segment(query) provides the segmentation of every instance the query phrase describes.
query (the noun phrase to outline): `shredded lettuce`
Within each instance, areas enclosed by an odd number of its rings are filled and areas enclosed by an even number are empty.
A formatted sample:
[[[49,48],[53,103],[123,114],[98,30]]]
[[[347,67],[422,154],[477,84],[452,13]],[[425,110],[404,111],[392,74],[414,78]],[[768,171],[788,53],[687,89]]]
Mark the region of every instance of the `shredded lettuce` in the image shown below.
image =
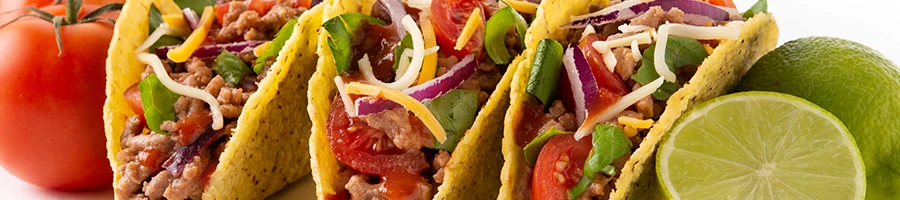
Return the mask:
[[[676,36],[669,36],[667,42],[665,60],[671,71],[675,72],[677,68],[688,65],[699,66],[708,55],[700,42],[694,39]],[[655,43],[643,52],[642,65],[634,75],[632,75],[632,79],[643,85],[645,85],[659,78],[654,66]],[[665,82],[657,91],[653,93],[654,98],[661,100],[667,100],[677,89],[677,83]]]
[[[408,32],[402,39],[400,43],[394,50],[394,61],[395,61],[392,67],[393,71],[398,69],[400,57],[405,49],[409,49],[412,50],[413,46],[411,36]]]
[[[241,80],[243,78],[244,74],[250,71],[249,67],[245,64],[243,60],[236,55],[227,51],[222,51],[219,56],[215,59],[213,69],[218,75],[222,76],[225,81],[233,85],[237,85]]]
[[[364,21],[381,25],[386,25],[385,21],[360,13],[352,12],[348,13],[342,14],[326,21],[323,26],[330,35],[327,41],[332,53],[337,71],[339,74],[347,71],[351,64],[351,43],[352,37],[361,22]]]
[[[253,72],[257,74],[264,73],[262,71],[267,60],[274,57],[277,57],[279,52],[284,46],[293,33],[295,25],[297,22],[297,18],[293,18],[286,23],[276,35],[274,39],[263,54],[258,57],[255,62],[253,68]]]
[[[580,195],[587,189],[597,173],[601,172],[607,175],[611,176],[615,175],[615,168],[609,164],[628,153],[632,146],[631,142],[626,137],[622,131],[615,125],[609,124],[599,124],[594,127],[594,131],[592,137],[592,149],[593,153],[587,160],[584,165],[583,172],[583,176],[579,183],[567,191],[567,198],[574,199]]]
[[[457,89],[425,103],[426,107],[434,114],[447,134],[447,138],[444,143],[435,145],[435,149],[439,149],[451,152],[455,149],[460,140],[467,130],[473,125],[478,108],[478,99],[479,91]]]
[[[529,166],[534,166],[538,156],[540,152],[543,147],[549,140],[558,135],[566,134],[570,134],[572,132],[567,132],[559,130],[553,127],[551,129],[544,132],[536,137],[526,145],[523,149],[526,162]]]
[[[140,82],[138,86],[140,92],[142,104],[145,112],[144,116],[149,129],[157,133],[166,135],[170,134],[165,131],[161,130],[160,126],[162,122],[176,119],[174,108],[174,104],[181,95],[173,92],[163,85],[155,74],[151,74]]]
[[[562,66],[563,49],[560,43],[552,39],[544,39],[538,44],[534,59],[533,64],[526,88],[526,92],[536,97],[543,103],[545,108],[550,106],[550,105],[556,97],[557,87]]]
[[[513,56],[510,53],[506,47],[506,34],[514,24],[518,35],[519,45],[524,47],[524,38],[526,31],[527,23],[523,17],[511,7],[507,6],[495,12],[487,22],[485,36],[485,50],[493,61],[497,64],[504,64],[509,63]]]

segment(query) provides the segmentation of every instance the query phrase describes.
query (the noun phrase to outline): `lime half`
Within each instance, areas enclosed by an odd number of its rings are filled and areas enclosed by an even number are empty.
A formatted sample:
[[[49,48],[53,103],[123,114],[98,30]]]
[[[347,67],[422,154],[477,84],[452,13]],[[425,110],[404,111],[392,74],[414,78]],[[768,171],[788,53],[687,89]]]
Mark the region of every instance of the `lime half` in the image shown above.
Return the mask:
[[[805,100],[790,95],[768,92],[745,92],[720,97],[700,105],[680,118],[661,145],[657,157],[658,178],[667,195],[674,199],[864,199],[866,183],[864,166],[855,142],[845,126],[830,113]]]

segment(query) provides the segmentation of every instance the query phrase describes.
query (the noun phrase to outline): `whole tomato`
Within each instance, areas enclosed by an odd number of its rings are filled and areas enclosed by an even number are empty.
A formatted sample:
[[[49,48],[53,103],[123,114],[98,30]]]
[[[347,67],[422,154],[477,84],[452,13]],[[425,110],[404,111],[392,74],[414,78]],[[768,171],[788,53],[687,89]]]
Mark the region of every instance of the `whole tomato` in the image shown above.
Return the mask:
[[[4,11],[21,8],[28,6],[35,7],[39,7],[48,6],[53,4],[55,0],[0,0],[0,11]],[[124,3],[126,0],[82,0],[83,4],[103,5],[111,3]],[[66,1],[61,1],[64,3]]]
[[[12,174],[30,183],[47,188],[76,190],[111,186],[112,173],[106,153],[102,115],[105,96],[105,61],[109,44],[113,34],[113,25],[105,21],[65,25],[59,30],[64,51],[58,51],[53,23],[30,16],[0,28],[0,164]],[[65,16],[65,5],[55,5],[41,9],[55,16]],[[100,7],[88,4],[81,12],[81,16]]]

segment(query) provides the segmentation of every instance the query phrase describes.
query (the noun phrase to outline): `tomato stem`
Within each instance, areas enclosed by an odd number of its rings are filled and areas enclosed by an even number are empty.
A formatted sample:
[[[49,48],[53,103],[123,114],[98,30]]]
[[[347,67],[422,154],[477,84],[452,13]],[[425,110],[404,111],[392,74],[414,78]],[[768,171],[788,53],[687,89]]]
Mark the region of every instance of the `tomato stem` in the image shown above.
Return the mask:
[[[34,17],[53,23],[57,45],[59,51],[58,56],[62,56],[63,48],[60,31],[62,26],[96,22],[97,21],[106,20],[116,24],[116,20],[111,18],[99,17],[102,14],[121,10],[124,5],[120,3],[107,4],[87,14],[80,19],[78,17],[82,10],[83,9],[81,0],[66,0],[66,13],[65,17],[61,16],[56,16],[34,7],[27,7],[0,13],[2,15],[18,11],[25,10],[35,12],[33,13],[25,13],[20,15],[6,23],[0,24],[0,29],[19,20],[26,17]],[[58,4],[62,2],[62,0],[55,0],[53,4]]]

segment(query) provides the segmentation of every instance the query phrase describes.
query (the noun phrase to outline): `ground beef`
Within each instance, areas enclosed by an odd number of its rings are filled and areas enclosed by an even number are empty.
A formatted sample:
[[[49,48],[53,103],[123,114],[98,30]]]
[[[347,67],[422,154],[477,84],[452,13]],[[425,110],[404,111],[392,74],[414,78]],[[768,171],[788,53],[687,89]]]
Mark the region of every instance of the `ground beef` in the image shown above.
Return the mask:
[[[204,159],[199,156],[195,156],[193,161],[185,166],[181,176],[174,179],[166,190],[163,196],[169,199],[201,199],[203,188],[202,181],[199,180],[206,166],[209,159]]]
[[[445,151],[441,150],[434,158],[432,167],[434,171],[434,173],[433,177],[435,182],[439,184],[443,183],[445,171],[444,168],[446,166],[450,159],[450,154]]]
[[[142,187],[142,183],[149,178],[162,170],[162,164],[174,150],[175,142],[165,135],[151,133],[142,135],[143,123],[139,116],[132,116],[127,121],[120,139],[122,149],[117,155],[117,159],[124,164],[117,169],[122,175],[118,181],[115,193],[119,199],[129,199],[136,196],[143,196],[139,191]]]
[[[395,146],[402,149],[414,151],[419,151],[422,147],[433,146],[434,144],[431,133],[416,116],[411,114],[405,108],[385,110],[379,113],[359,117],[371,127],[385,132],[392,140]]]
[[[492,91],[496,88],[502,78],[502,70],[489,58],[485,57],[476,67],[476,73],[460,85],[459,89],[472,90],[480,91],[478,101],[480,106],[486,103]],[[445,57],[439,57],[438,60],[439,67],[436,71],[436,76],[440,76],[448,72],[452,67],[458,63],[460,59],[454,56],[449,56]]]
[[[621,80],[626,81],[630,80],[632,76],[636,69],[637,63],[634,59],[633,54],[631,48],[625,47],[621,47],[615,49],[612,51],[616,58],[617,62],[615,68],[615,73],[620,76]]]
[[[575,116],[571,111],[567,111],[561,101],[555,100],[551,106],[548,113],[545,114],[549,120],[539,129],[539,133],[543,133],[551,128],[555,128],[562,131],[573,131],[578,128],[578,125]]]
[[[292,8],[289,1],[283,1],[273,6],[269,12],[262,17],[257,12],[248,9],[249,0],[242,2],[232,2],[228,12],[223,15],[223,23],[220,28],[214,34],[216,42],[223,43],[233,42],[243,35],[243,40],[267,40],[273,38],[274,36],[286,22],[299,15],[306,10],[302,8],[298,9]]]

